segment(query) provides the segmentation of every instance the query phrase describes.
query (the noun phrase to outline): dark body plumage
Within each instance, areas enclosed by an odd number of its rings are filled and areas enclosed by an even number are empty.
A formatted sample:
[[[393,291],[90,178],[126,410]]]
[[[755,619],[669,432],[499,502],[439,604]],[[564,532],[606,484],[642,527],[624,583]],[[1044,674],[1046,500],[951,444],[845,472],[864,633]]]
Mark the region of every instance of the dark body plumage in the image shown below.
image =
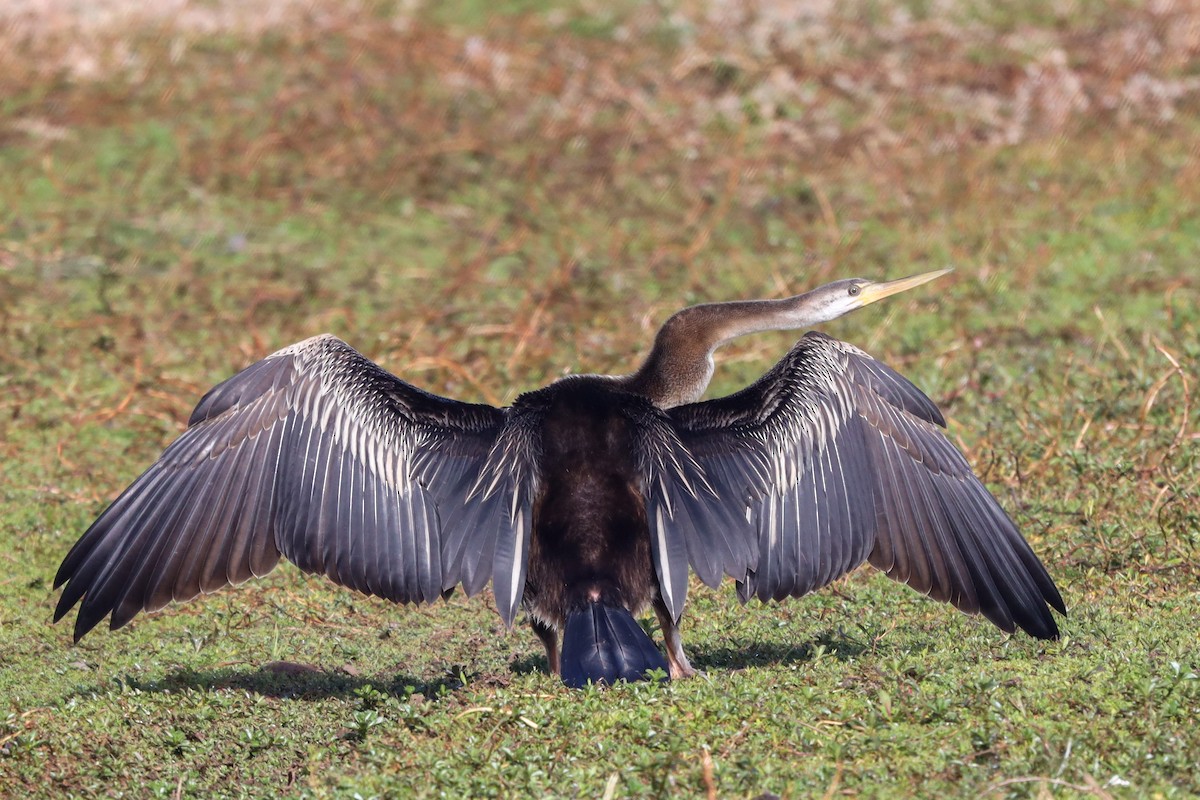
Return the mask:
[[[734,395],[697,403],[723,332],[689,349],[669,320],[646,367],[633,376],[569,376],[502,409],[434,396],[392,376],[333,336],[318,336],[275,353],[214,388],[201,400],[181,437],[98,518],[67,555],[54,581],[63,590],[55,619],[81,603],[74,634],[78,640],[107,615],[116,629],[137,614],[266,573],[284,556],[307,572],[320,573],[349,588],[400,602],[431,602],[460,586],[470,596],[492,583],[498,613],[510,626],[522,604],[546,649],[550,667],[570,685],[634,678],[651,668],[667,668],[673,678],[692,674],[677,629],[691,571],[711,586],[734,577],[741,600],[795,597],[823,587],[867,560],[890,576],[970,613],[981,613],[1007,632],[1019,627],[1040,638],[1058,635],[1048,605],[1066,613],[1055,585],[1016,528],[940,430],[945,423],[934,404],[902,376],[848,344],[810,332],[761,380]],[[665,661],[634,617],[650,605],[666,638]],[[706,314],[764,315],[753,303],[694,308]]]
[[[541,470],[546,476],[534,507],[534,522],[524,600],[535,617],[560,624],[569,608],[582,608],[589,601],[603,600],[639,611],[645,608],[657,592],[636,458],[636,444],[631,423],[623,412],[623,403],[649,403],[641,398],[614,391],[606,380],[590,377],[566,379],[549,389],[518,399],[518,405],[543,404]]]
[[[564,680],[578,686],[590,678],[638,677],[649,668],[669,668],[630,615],[646,608],[658,595],[636,453],[638,442],[632,413],[654,413],[653,405],[643,398],[618,389],[611,380],[594,376],[564,378],[550,388],[518,398],[517,409],[537,408],[542,421],[540,467],[544,478],[535,505],[524,600],[555,669],[554,630],[565,629],[562,655]],[[620,621],[600,631],[617,608],[624,610]]]

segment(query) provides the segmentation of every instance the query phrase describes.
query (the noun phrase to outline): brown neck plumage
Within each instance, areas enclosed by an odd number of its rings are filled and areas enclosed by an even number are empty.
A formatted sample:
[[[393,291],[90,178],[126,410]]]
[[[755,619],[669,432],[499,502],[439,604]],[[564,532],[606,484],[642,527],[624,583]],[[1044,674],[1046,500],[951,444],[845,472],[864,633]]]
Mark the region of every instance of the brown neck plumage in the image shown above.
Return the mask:
[[[944,269],[882,283],[855,278],[836,281],[802,294],[778,300],[760,300],[705,304],[686,308],[669,318],[659,331],[650,354],[635,373],[617,379],[626,390],[642,395],[663,409],[700,400],[715,369],[711,355],[718,346],[736,337],[760,331],[800,329],[832,320],[850,311],[923,284],[952,270]]]
[[[700,400],[714,371],[713,353],[720,345],[738,336],[761,331],[799,328],[822,320],[821,315],[805,311],[804,294],[780,300],[758,300],[697,305],[683,309],[667,320],[657,333],[651,352],[636,372],[621,379],[626,389],[649,399],[662,409]]]

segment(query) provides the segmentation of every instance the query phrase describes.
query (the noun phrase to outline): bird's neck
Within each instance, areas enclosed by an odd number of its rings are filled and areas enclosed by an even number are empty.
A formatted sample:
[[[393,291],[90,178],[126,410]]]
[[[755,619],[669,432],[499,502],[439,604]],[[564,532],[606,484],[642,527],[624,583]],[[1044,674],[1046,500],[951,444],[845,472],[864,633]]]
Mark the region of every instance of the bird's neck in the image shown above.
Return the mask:
[[[721,345],[742,335],[763,331],[801,328],[826,320],[803,309],[805,294],[779,300],[762,300],[704,304],[685,308],[668,319],[657,333],[652,350],[637,371],[622,378],[626,390],[644,396],[661,408],[668,408],[700,400],[714,372],[713,352]]]

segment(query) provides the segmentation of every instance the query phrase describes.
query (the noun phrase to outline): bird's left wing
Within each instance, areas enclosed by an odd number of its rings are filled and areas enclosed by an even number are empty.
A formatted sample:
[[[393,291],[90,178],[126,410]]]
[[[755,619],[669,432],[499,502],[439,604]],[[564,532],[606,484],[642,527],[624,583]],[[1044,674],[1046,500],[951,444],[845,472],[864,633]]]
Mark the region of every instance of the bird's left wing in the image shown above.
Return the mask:
[[[738,582],[740,597],[768,599],[802,595],[828,584],[868,559],[893,578],[970,613],[980,613],[1008,632],[1018,626],[1041,638],[1058,634],[1047,603],[1062,611],[1065,607],[1050,577],[1002,509],[940,430],[945,422],[935,405],[909,381],[857,348],[818,333],[809,333],[766,375],[747,389],[723,398],[677,407],[666,412],[680,451],[693,460],[712,492],[680,490],[680,483],[696,484],[698,479],[688,468],[655,472],[676,477],[657,493],[673,497],[677,520],[669,516],[651,533],[676,546],[662,548],[664,553],[687,551],[701,578],[715,560]],[[750,541],[722,550],[711,529],[729,523],[726,505],[747,516]],[[682,598],[674,591],[672,612],[682,611]],[[698,560],[692,553],[715,547],[718,551]],[[658,502],[653,483],[648,505]],[[669,570],[679,572],[678,556]],[[701,542],[696,530],[708,531]]]
[[[460,583],[470,595],[493,578],[502,615],[511,623],[523,584],[535,474],[532,463],[514,443],[509,412],[489,406],[463,403],[427,393],[391,375],[333,336],[322,335],[288,347],[248,367],[206,394],[190,417],[187,430],[92,525],[66,556],[55,578],[55,587],[67,583],[54,614],[56,621],[82,600],[75,628],[76,640],[111,613],[111,628],[121,627],[140,611],[153,610],[270,572],[282,554],[306,572],[320,573],[349,588],[401,602],[431,602]]]

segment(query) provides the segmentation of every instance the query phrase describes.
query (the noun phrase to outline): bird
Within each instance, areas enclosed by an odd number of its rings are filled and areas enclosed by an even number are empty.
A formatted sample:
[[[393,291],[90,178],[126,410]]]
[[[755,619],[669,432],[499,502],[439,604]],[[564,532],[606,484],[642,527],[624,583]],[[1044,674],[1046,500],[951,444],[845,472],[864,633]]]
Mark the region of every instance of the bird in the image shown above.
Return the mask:
[[[1066,607],[1054,581],[1005,511],[943,432],[946,422],[936,405],[908,379],[856,347],[811,329],[759,380],[728,396],[702,400],[714,372],[714,351],[727,341],[760,331],[807,329],[940,277],[947,268],[887,282],[845,278],[788,298],[693,304],[663,323],[644,362],[632,374],[569,374],[502,407],[439,397],[391,374],[331,334],[318,335],[274,352],[211,389],[197,404],[183,433],[98,517],[66,555],[53,583],[63,589],[54,614],[56,623],[78,603],[75,642],[106,617],[115,631],[134,617],[269,573],[282,558],[351,590],[399,603],[432,603],[460,589],[472,597],[491,584],[496,611],[510,630],[522,609],[545,650],[548,669],[571,688],[651,678],[680,679],[696,674],[683,648],[680,626],[692,573],[711,588],[733,578],[739,600],[781,601],[823,588],[865,562],[923,594],[989,620],[1003,630],[1051,640],[1060,634],[1050,607],[1065,616]],[[637,616],[654,610],[664,642],[661,651]]]

